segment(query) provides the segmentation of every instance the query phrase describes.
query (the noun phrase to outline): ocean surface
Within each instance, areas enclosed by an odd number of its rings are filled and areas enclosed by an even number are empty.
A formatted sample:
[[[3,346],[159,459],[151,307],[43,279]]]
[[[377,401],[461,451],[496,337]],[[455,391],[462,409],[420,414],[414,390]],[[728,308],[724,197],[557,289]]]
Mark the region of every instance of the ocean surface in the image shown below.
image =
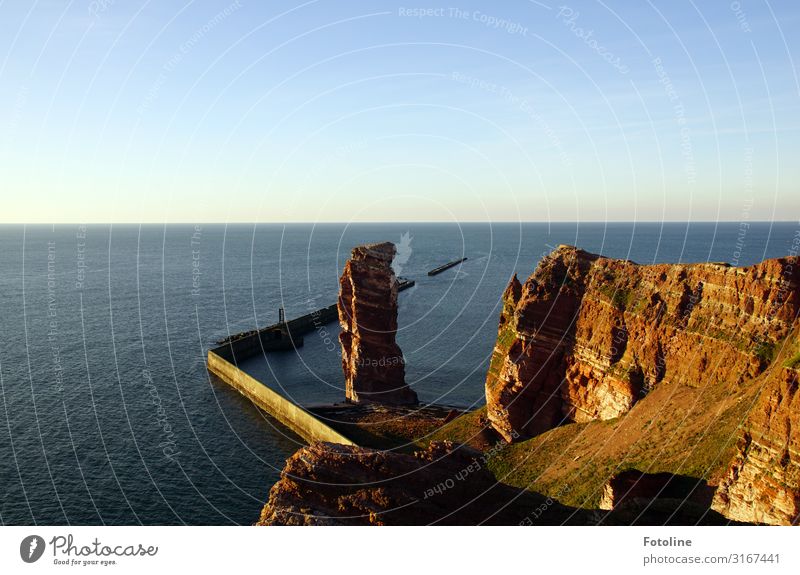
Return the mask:
[[[219,338],[276,322],[280,305],[291,318],[336,302],[338,276],[353,245],[386,240],[399,244],[398,274],[416,280],[417,286],[400,294],[398,340],[406,359],[407,379],[423,401],[470,407],[482,404],[484,377],[496,333],[500,296],[513,273],[528,277],[543,254],[562,243],[638,263],[722,261],[742,265],[788,254],[798,224],[739,223],[549,224],[470,224],[180,225],[0,226],[0,524],[253,524],[286,459],[302,442],[205,370],[205,352]],[[344,399],[336,323],[306,336],[304,348],[251,359],[245,369],[300,404],[317,404]],[[464,265],[431,278],[425,274],[430,268],[466,256]]]

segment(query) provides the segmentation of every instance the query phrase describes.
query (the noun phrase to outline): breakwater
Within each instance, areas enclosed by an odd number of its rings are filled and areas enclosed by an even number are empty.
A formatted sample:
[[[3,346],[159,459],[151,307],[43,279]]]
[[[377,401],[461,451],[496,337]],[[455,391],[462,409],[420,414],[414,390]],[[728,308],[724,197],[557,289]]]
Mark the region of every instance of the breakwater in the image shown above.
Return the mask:
[[[232,360],[241,361],[260,353],[271,351],[290,350],[303,346],[303,335],[311,332],[321,326],[338,320],[337,304],[333,304],[289,321],[284,321],[256,330],[235,334],[219,342],[214,352],[230,361]]]
[[[220,341],[214,349],[215,353],[229,360],[241,361],[263,352],[289,350],[302,347],[304,342],[303,336],[316,330],[324,325],[338,321],[338,313],[337,304],[330,305],[289,321],[281,321],[277,323],[260,329],[234,334]],[[403,278],[398,278],[398,291],[409,289],[415,285],[415,281]],[[281,320],[283,318],[281,309]]]
[[[270,389],[265,385],[243,371],[234,364],[219,355],[213,350],[209,350],[207,358],[208,370],[249,399],[257,406],[266,412],[310,443],[317,441],[324,441],[350,445],[355,445],[351,440],[332,428],[303,408]]]
[[[314,331],[321,326],[338,320],[338,304],[333,304],[286,322],[281,308],[279,315],[279,322],[258,330],[253,330],[229,336],[207,352],[207,369],[308,442],[323,441],[354,445],[352,441],[320,420],[307,410],[285,398],[237,367],[239,363],[260,353],[294,349],[303,345],[303,335]],[[398,292],[416,285],[413,280],[398,278]]]
[[[337,320],[339,315],[335,304],[289,321],[285,321],[260,329],[233,335],[209,350],[207,356],[207,364],[208,370],[249,399],[257,406],[266,412],[310,443],[316,441],[326,441],[351,445],[352,441],[320,420],[303,408],[272,390],[239,368],[239,363],[255,355],[268,351],[291,349],[302,346],[303,334],[313,331],[319,326]],[[282,309],[279,317],[283,319]]]
[[[430,276],[434,276],[439,274],[455,266],[460,264],[468,259],[466,256],[462,258],[445,264],[435,268],[429,271],[427,275]]]

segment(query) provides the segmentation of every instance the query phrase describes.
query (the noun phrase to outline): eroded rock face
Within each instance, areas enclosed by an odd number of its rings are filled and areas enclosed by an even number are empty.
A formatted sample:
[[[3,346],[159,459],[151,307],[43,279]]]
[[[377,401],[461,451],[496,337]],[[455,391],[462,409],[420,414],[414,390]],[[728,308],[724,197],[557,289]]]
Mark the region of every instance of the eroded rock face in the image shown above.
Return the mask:
[[[613,476],[604,486],[603,492],[599,505],[601,509],[608,510],[617,509],[627,504],[636,503],[647,505],[659,500],[677,500],[679,505],[686,504],[698,506],[702,509],[709,509],[715,490],[700,479],[666,473],[646,473],[636,470],[628,470]]]
[[[393,404],[417,404],[417,394],[405,384],[404,358],[395,340],[397,328],[397,283],[391,264],[395,254],[395,245],[388,242],[355,247],[341,277],[338,310],[341,327],[342,364],[346,383],[346,399],[353,403],[374,402]]]
[[[713,508],[730,518],[742,521],[777,525],[800,524],[800,394],[798,390],[798,370],[779,365],[767,380],[766,385],[749,417],[745,430],[737,445],[737,452],[728,472],[720,484],[714,497]]]
[[[541,505],[546,498],[497,483],[492,474],[484,468],[481,453],[466,447],[455,448],[450,442],[434,442],[428,449],[411,455],[322,442],[302,449],[288,460],[279,482],[272,487],[268,501],[262,511],[258,525],[417,525],[442,524],[454,525],[501,524],[518,524],[524,521],[532,509],[531,496]],[[571,510],[551,501],[544,523],[555,524],[570,520]],[[580,512],[577,520],[586,521]]]
[[[536,435],[563,423],[615,418],[622,415],[667,377],[691,385],[720,385],[745,386],[763,374],[772,361],[780,342],[791,332],[798,310],[798,258],[769,260],[745,269],[724,264],[644,265],[597,256],[569,246],[561,246],[541,261],[535,272],[523,285],[514,277],[505,293],[497,340],[486,382],[487,412],[493,427],[508,441]]]

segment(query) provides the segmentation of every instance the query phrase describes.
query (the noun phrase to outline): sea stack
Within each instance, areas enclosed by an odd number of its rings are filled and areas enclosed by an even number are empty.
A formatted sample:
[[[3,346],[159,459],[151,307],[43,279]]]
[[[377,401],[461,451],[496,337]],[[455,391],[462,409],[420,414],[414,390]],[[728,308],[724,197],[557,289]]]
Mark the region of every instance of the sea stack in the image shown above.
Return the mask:
[[[417,404],[417,394],[406,385],[403,355],[395,340],[397,328],[397,282],[391,264],[396,252],[394,244],[389,242],[358,246],[354,248],[341,276],[338,304],[338,312],[341,328],[342,363],[346,386],[346,401],[354,403]]]

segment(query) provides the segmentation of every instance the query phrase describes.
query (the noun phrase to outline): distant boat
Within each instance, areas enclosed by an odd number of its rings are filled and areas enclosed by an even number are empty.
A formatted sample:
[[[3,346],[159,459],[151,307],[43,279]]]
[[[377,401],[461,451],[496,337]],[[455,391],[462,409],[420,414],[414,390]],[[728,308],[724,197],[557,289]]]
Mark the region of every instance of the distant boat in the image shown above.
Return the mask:
[[[398,288],[398,292],[399,292],[412,287],[415,285],[415,281],[402,277],[398,277],[397,280]]]

